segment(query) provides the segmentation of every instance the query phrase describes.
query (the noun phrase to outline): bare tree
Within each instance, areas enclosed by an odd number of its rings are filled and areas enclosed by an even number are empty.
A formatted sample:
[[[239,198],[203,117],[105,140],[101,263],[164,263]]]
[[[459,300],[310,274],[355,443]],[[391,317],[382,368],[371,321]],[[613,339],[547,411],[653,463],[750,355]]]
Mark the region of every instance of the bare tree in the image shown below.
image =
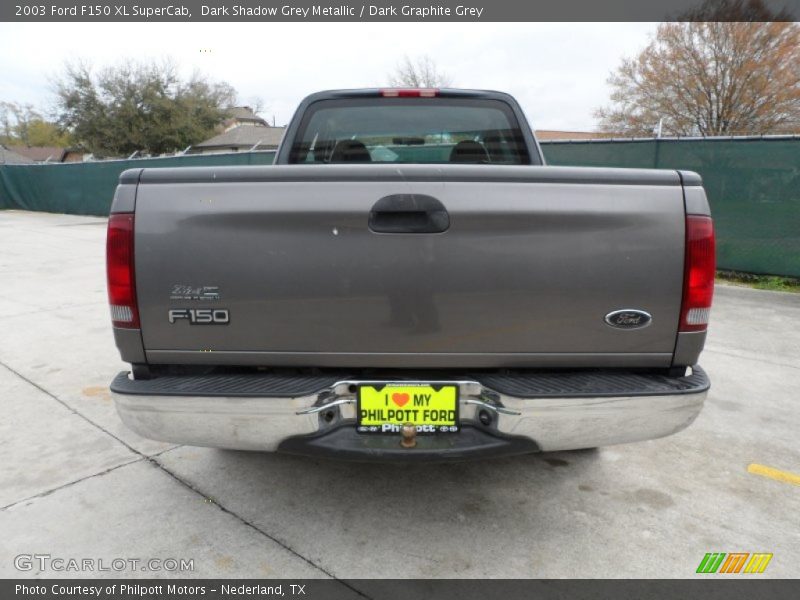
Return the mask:
[[[247,104],[253,111],[257,115],[265,111],[267,107],[263,97],[255,95],[256,96],[251,96],[246,100]]]
[[[397,87],[435,88],[448,87],[452,85],[452,80],[447,74],[439,70],[434,60],[429,55],[424,55],[413,60],[406,55],[396,68],[389,78],[390,85]]]
[[[707,0],[699,9],[684,15],[684,21],[661,23],[652,41],[636,58],[626,59],[609,78],[612,106],[598,109],[595,114],[604,130],[636,135],[651,135],[655,126],[662,122],[664,133],[676,135],[716,135],[789,132],[800,127],[800,25],[788,21],[783,13],[771,13],[760,0]]]

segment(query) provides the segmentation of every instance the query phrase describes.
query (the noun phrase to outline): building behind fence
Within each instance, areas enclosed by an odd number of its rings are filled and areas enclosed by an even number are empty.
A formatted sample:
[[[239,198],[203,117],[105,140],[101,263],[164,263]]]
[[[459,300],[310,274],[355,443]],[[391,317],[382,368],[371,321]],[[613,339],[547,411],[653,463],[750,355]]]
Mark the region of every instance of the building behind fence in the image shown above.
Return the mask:
[[[781,137],[706,139],[590,140],[542,143],[548,163],[559,165],[680,169],[696,171],[702,175],[714,216],[717,234],[719,268],[746,272],[800,277],[800,136]],[[0,207],[86,215],[107,215],[119,173],[126,169],[178,166],[268,165],[273,162],[274,152],[241,153],[68,164],[0,165]]]

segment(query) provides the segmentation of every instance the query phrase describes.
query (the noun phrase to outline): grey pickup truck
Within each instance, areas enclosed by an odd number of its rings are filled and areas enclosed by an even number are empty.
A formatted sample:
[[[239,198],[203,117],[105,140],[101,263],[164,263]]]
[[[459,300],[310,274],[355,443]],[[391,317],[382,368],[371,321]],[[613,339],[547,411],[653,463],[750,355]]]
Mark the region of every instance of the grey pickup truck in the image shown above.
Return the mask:
[[[272,166],[133,169],[121,174],[108,225],[107,268],[113,332],[123,360],[132,365],[110,384],[123,423],[145,437],[174,443],[361,460],[432,460],[463,459],[591,447],[656,438],[684,429],[700,413],[710,382],[697,362],[705,341],[713,290],[715,259],[713,226],[700,177],[691,171],[548,167],[518,103],[499,92],[440,89],[367,89],[321,92],[304,99],[288,127]]]

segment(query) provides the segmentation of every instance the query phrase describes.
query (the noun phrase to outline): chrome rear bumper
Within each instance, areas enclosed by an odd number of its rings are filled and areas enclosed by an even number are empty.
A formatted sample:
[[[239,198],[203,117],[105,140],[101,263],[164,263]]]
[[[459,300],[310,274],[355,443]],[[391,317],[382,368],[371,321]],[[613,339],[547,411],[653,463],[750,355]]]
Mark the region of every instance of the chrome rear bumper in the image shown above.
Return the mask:
[[[459,419],[464,426],[472,428],[486,439],[526,442],[510,444],[517,453],[522,449],[547,451],[585,448],[652,439],[676,433],[691,424],[701,411],[709,386],[704,374],[698,369],[691,386],[661,394],[648,390],[640,394],[632,393],[616,396],[605,393],[593,396],[589,389],[570,397],[551,392],[540,397],[525,397],[498,391],[474,380],[454,380],[460,387]],[[343,429],[353,430],[356,416],[354,388],[361,380],[340,380],[317,391],[296,396],[186,395],[179,393],[160,394],[148,392],[148,385],[137,389],[136,382],[122,382],[119,375],[111,387],[119,415],[127,426],[144,437],[173,443],[234,449],[272,451],[287,449],[302,453],[303,444],[286,444],[287,440],[316,440]],[[366,457],[378,458],[387,447],[386,436],[349,434],[352,453],[362,448]],[[431,440],[420,445],[420,451],[436,452],[442,446]],[[466,453],[455,452],[456,457],[481,455],[479,446]],[[492,417],[486,426],[478,416],[483,410]],[[330,448],[330,453],[336,455],[336,447],[317,444],[317,448]],[[429,437],[441,440],[459,433]],[[416,449],[405,450],[411,458]]]

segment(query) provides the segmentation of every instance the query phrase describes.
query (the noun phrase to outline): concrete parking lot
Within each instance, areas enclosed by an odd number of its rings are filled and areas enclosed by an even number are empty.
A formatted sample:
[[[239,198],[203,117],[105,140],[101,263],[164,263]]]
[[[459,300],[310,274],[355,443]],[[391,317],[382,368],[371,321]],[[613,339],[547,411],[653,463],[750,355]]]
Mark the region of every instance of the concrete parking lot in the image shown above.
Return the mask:
[[[691,428],[666,439],[590,451],[566,452],[452,465],[367,465],[170,445],[142,439],[125,428],[117,417],[108,390],[109,380],[128,365],[120,362],[110,331],[104,276],[105,219],[2,210],[0,218],[0,421],[0,577],[120,576],[147,577],[154,574],[126,568],[123,572],[83,573],[16,569],[14,556],[37,553],[66,558],[194,559],[194,572],[155,574],[197,577],[410,577],[433,578],[508,577],[691,577],[706,552],[767,552],[775,555],[762,577],[800,576],[800,487],[790,481],[800,468],[800,296],[719,285],[703,364],[713,381],[705,409]],[[747,470],[756,463],[790,475],[769,477]]]

